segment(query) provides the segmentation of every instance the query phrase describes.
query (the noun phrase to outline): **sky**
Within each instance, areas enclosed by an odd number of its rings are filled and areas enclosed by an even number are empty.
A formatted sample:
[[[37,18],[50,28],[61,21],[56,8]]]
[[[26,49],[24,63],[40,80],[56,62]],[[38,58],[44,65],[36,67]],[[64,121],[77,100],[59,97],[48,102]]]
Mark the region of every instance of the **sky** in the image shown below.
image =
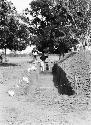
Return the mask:
[[[7,1],[11,1],[14,5],[19,13],[22,13],[23,10],[28,7],[29,3],[33,0],[9,0]]]

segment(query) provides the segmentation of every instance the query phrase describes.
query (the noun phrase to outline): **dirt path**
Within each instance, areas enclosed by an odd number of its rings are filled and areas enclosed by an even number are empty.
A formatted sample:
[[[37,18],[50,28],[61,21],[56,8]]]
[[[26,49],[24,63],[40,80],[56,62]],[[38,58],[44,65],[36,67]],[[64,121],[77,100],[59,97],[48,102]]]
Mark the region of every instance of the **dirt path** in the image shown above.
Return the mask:
[[[25,72],[27,69],[29,65],[29,63],[24,63],[19,66],[11,67],[3,67],[5,68],[0,67],[4,74],[4,83],[2,84],[0,84],[0,125],[91,125],[91,102],[89,98],[82,96],[84,97],[79,96],[77,97],[73,96],[69,97],[64,95],[59,95],[56,88],[55,89],[54,84],[52,80],[53,78],[52,74],[46,72],[44,75],[43,73],[38,76],[38,79],[36,79],[37,77],[37,73],[35,72],[33,72],[29,74]],[[25,73],[29,78],[30,76],[29,90],[28,94],[24,95],[21,95],[18,90],[14,88],[17,82],[18,83],[19,82],[19,78],[23,78],[22,77]],[[15,89],[15,94],[13,97],[9,96],[7,92],[11,87],[14,91]]]

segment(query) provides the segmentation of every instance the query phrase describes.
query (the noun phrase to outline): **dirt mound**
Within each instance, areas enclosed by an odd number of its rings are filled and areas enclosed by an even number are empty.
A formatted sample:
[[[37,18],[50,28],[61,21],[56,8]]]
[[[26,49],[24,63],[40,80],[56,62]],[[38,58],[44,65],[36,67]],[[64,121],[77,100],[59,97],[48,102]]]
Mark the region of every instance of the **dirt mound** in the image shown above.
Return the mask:
[[[75,93],[80,94],[84,94],[82,93],[87,94],[89,92],[90,88],[90,78],[89,69],[90,71],[89,66],[89,61],[88,56],[90,53],[86,51],[82,50],[72,56],[68,58],[64,61],[62,63],[58,63],[58,66],[62,68],[62,70],[66,73],[65,78],[68,79],[69,82],[65,84],[70,84],[70,85],[73,89],[75,92]],[[60,79],[64,79],[62,77],[62,74]]]

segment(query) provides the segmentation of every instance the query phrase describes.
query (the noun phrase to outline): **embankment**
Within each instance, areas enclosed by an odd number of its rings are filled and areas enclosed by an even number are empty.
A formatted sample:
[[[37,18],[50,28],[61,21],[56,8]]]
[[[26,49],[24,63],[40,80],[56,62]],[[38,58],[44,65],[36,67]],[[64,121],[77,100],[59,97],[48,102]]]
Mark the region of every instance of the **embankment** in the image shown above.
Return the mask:
[[[55,63],[52,70],[53,74],[53,79],[55,87],[57,87],[59,92],[62,94],[66,94],[69,95],[74,94],[74,92],[77,94],[88,94],[90,90],[90,76],[89,71],[90,73],[89,63],[90,59],[87,57],[90,57],[90,53],[87,51],[82,50],[77,53],[73,54],[67,58],[65,58],[62,62],[62,59],[59,63],[58,61],[56,64]]]

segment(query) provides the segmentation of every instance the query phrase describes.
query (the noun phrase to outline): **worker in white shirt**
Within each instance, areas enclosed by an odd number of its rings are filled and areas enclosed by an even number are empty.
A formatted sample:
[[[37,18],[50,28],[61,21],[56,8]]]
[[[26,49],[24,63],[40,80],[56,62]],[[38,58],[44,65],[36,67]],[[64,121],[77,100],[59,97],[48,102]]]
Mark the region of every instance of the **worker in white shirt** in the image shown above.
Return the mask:
[[[41,59],[40,63],[41,71],[43,71],[44,73],[45,67],[45,62],[46,58],[48,58],[48,56],[46,56],[43,52],[42,55],[40,58]]]

